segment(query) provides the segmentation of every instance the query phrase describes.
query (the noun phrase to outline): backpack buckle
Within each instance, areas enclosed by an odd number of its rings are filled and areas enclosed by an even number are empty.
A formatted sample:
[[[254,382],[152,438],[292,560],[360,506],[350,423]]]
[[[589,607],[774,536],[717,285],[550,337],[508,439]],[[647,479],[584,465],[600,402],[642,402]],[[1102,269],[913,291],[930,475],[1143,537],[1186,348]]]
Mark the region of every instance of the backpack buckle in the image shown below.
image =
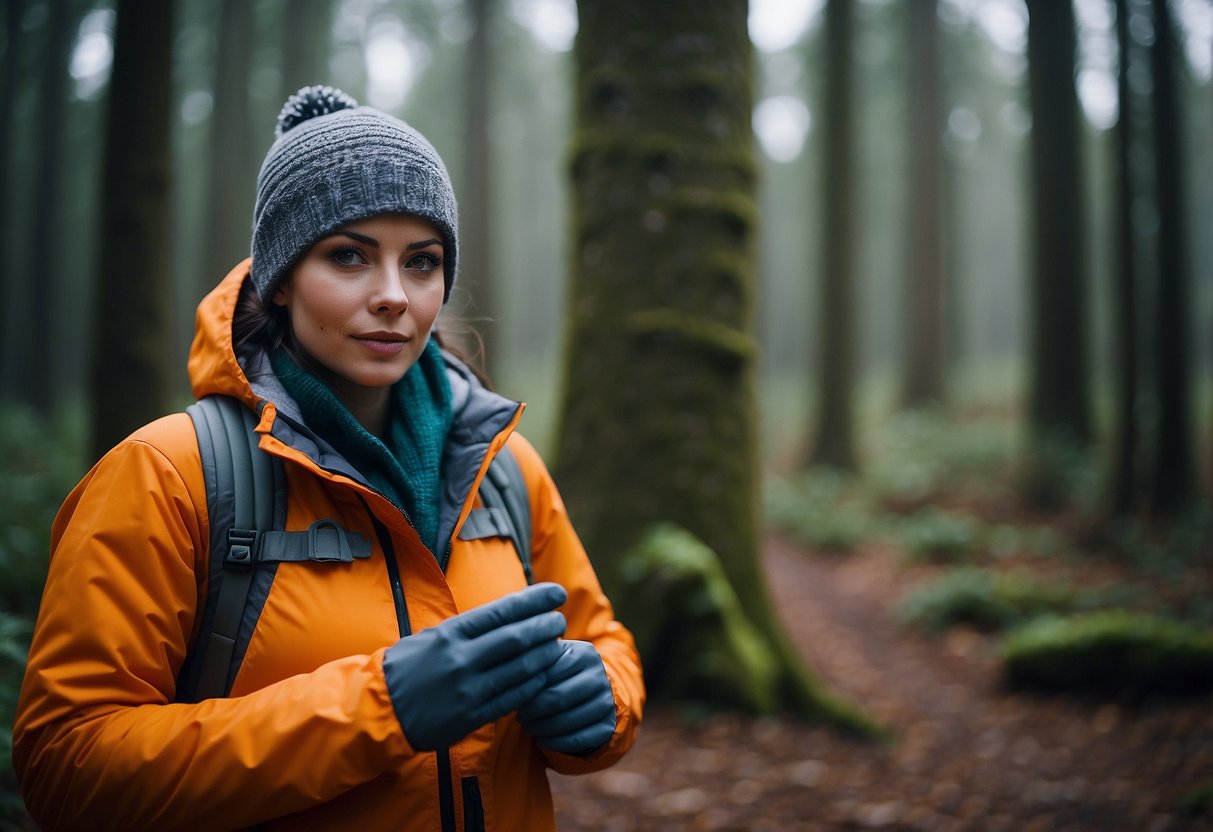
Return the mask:
[[[256,530],[238,529],[232,529],[228,530],[228,551],[225,560],[225,568],[247,571],[252,568],[257,534]]]
[[[344,530],[333,520],[325,518],[316,521],[307,529],[308,541],[308,559],[319,563],[352,563],[354,555],[346,538]]]

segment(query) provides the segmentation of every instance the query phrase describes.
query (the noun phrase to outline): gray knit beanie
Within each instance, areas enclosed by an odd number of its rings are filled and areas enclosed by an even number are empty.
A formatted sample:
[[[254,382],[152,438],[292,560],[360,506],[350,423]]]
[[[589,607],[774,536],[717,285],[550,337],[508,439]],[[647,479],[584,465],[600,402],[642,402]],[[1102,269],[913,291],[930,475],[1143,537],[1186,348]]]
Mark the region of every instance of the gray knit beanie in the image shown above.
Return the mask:
[[[252,280],[262,300],[267,302],[280,279],[316,241],[346,224],[377,215],[393,213],[419,216],[433,223],[444,237],[445,303],[457,274],[457,205],[447,172],[437,152],[423,136],[401,120],[370,107],[360,107],[349,95],[328,86],[309,86],[289,97],[278,118],[275,138],[259,173],[253,220]]]

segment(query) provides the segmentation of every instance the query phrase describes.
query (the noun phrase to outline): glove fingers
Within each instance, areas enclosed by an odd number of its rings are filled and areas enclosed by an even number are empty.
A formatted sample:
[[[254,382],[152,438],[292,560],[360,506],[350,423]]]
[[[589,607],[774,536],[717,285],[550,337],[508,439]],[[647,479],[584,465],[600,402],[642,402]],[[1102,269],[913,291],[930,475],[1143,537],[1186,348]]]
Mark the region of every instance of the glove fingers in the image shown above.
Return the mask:
[[[609,692],[609,684],[600,673],[583,672],[554,685],[550,683],[551,673],[548,674],[549,686],[521,708],[519,713],[520,719],[527,723],[551,716],[587,701],[603,693],[604,689]]]
[[[474,710],[470,720],[476,726],[492,722],[514,711],[541,690],[547,681],[541,673],[525,679],[520,683],[497,694]]]
[[[569,639],[563,639],[561,643],[563,650],[563,654],[554,666],[548,671],[547,675],[550,687],[573,677],[587,668],[600,665],[600,660],[594,646],[588,642]]]
[[[615,725],[615,719],[613,709],[609,720],[603,720],[583,729],[564,735],[552,737],[545,737],[536,739],[537,744],[544,748],[563,753],[579,755],[590,753],[597,750],[609,742],[614,733]]]
[[[545,672],[559,655],[559,648],[555,640],[538,646],[522,654],[480,673],[477,682],[483,692],[480,697],[485,700],[495,697],[535,677],[542,678],[543,684],[528,699],[539,693],[547,683]]]
[[[471,660],[474,667],[485,670],[528,651],[541,644],[550,644],[555,648],[548,663],[548,666],[558,659],[564,648],[557,639],[565,632],[566,622],[563,614],[553,611],[539,614],[521,621],[506,624],[476,638],[471,643],[474,650]]]
[[[560,606],[567,599],[567,593],[560,585],[552,583],[539,583],[517,592],[505,596],[450,619],[450,624],[466,637],[473,638],[483,635],[506,625],[534,617]]]
[[[593,698],[564,709],[559,713],[541,719],[524,722],[524,729],[532,736],[538,738],[548,738],[561,736],[581,731],[607,719],[614,720],[614,702],[612,697],[608,694]]]

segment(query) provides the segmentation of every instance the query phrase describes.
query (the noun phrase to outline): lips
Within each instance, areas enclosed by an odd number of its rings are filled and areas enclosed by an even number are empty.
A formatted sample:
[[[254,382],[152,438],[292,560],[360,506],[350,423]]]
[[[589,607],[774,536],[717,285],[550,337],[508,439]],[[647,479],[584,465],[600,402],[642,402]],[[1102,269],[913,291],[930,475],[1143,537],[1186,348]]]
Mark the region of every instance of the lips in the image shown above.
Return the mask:
[[[360,340],[384,342],[403,342],[409,340],[404,334],[387,331],[376,331],[355,336],[354,337]]]
[[[382,354],[395,354],[402,350],[409,339],[400,333],[388,332],[373,332],[360,335],[352,336],[364,346],[374,352]]]

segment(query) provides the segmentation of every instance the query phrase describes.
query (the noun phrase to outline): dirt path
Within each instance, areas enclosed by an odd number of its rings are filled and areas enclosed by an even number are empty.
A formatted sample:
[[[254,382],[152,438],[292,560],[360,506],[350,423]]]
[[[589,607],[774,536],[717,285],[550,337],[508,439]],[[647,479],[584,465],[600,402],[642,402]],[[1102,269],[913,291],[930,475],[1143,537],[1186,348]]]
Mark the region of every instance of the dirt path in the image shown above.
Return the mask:
[[[774,599],[796,645],[828,686],[861,706],[895,732],[896,740],[885,747],[849,741],[824,730],[781,720],[721,716],[691,725],[671,711],[650,711],[636,749],[615,769],[585,778],[553,777],[561,830],[819,830],[876,828],[924,830],[1213,830],[1213,817],[1185,815],[1178,801],[1196,786],[1213,780],[1213,698],[1132,709],[1005,692],[1000,687],[992,640],[963,630],[937,639],[901,630],[888,612],[915,576],[899,567],[890,553],[873,548],[842,560],[807,557],[788,541],[771,537],[764,555]]]

